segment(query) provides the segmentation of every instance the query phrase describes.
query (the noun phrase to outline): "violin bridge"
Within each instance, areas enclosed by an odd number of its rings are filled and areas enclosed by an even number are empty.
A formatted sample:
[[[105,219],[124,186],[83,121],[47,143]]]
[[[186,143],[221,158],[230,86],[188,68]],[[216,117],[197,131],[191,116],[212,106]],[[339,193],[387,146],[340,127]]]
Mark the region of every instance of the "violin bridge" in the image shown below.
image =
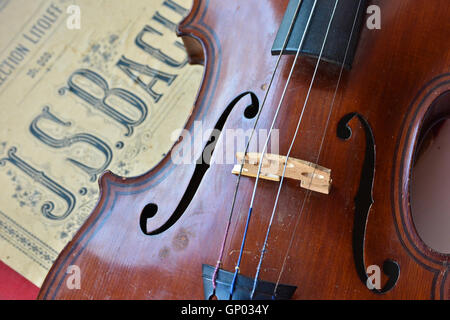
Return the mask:
[[[300,181],[300,186],[306,189],[325,194],[329,194],[331,187],[331,170],[310,162],[289,157],[284,177]],[[273,154],[265,154],[263,160],[263,164],[261,168],[260,178],[272,181],[280,181],[286,161],[286,157]],[[247,153],[243,162],[242,175],[244,176],[256,178],[261,157],[261,153]],[[241,166],[244,156],[244,152],[238,152],[236,156],[238,163],[233,168],[232,173],[238,176],[241,170]]]

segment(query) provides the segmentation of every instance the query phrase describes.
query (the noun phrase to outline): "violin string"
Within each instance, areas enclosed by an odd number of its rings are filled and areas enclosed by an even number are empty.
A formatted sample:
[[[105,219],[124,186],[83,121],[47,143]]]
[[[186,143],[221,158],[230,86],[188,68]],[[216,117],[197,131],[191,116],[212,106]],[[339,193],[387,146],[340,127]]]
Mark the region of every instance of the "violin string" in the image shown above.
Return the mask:
[[[251,296],[252,300],[255,292],[262,263],[266,249],[269,235],[277,207],[286,172],[287,164],[295,142],[298,135],[299,129],[303,119],[304,114],[306,110],[319,67],[327,41],[332,23],[333,22],[336,10],[339,0],[336,0],[326,32],[312,78],[310,84],[299,118],[295,132],[286,156],[283,171],[275,201],[265,238],[261,252],[260,259],[257,268],[255,277],[253,282],[253,286]]]
[[[297,62],[307,33],[309,29],[310,23],[314,14],[317,3],[318,0],[314,0],[314,3],[311,11],[303,34],[288,77],[285,85],[278,105],[267,137],[262,151],[258,168],[258,171],[255,182],[251,199],[250,206],[248,211],[246,223],[240,249],[239,254],[230,288],[230,301],[234,291],[237,278],[244,249],[249,226],[252,213],[253,207],[262,167],[263,158],[268,146],[269,141],[279,113],[283,104],[285,96]]]
[[[236,200],[245,161],[245,156],[247,155],[249,148],[251,142],[262,112],[266,103],[268,95],[272,86],[277,71],[282,57],[285,50],[287,46],[296,21],[296,17],[297,17],[301,7],[303,0],[300,0],[298,4],[292,20],[290,24],[288,32],[286,37],[283,43],[282,48],[278,56],[274,70],[272,74],[261,105],[258,112],[248,141],[244,152],[244,156],[241,162],[240,171],[238,176],[236,182],[232,203],[224,236],[222,243],[220,252],[213,275],[212,279],[213,291],[214,296],[217,284],[217,280],[218,272],[222,263],[223,256],[227,238],[228,238],[228,235]]]
[[[319,163],[321,154],[322,153],[327,130],[329,126],[332,112],[334,108],[338,90],[339,89],[342,78],[345,62],[347,58],[350,45],[354,33],[360,10],[361,10],[362,0],[359,0],[359,4],[356,13],[353,23],[352,29],[348,40],[347,45],[339,75],[336,87],[334,92],[323,135],[322,135],[320,147],[314,163]],[[311,190],[308,190],[303,202],[293,230],[289,245],[283,260],[283,264],[278,277],[274,290],[273,296],[276,297],[276,292],[286,265],[288,254],[292,246],[296,231],[306,203],[307,203],[312,192]],[[316,169],[315,167],[309,183],[311,185]]]

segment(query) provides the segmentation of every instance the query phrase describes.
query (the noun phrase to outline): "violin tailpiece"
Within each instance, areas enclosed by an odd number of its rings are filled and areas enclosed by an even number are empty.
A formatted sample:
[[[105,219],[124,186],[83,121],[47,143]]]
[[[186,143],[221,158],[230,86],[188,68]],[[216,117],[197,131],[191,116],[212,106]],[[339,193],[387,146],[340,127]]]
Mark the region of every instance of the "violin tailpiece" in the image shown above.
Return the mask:
[[[215,269],[215,267],[205,264],[202,265],[202,275],[205,300],[210,300],[212,293],[216,296],[218,300],[228,300],[230,296],[230,289],[234,272],[230,272],[222,269],[219,269],[216,281],[217,285],[215,292],[214,290],[212,280]],[[282,284],[275,285],[277,284],[267,281],[259,280],[257,284],[253,300],[287,300],[291,299],[297,288],[297,286]],[[251,300],[251,296],[254,279],[243,275],[239,274],[237,278],[236,287],[231,300]]]

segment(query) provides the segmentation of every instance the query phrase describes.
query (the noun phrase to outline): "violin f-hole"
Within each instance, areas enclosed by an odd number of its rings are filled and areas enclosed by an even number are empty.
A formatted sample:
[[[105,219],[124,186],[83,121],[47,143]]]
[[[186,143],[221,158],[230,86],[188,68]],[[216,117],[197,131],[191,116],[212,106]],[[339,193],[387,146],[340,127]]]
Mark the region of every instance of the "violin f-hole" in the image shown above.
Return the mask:
[[[140,227],[142,231],[144,234],[148,234],[147,227],[147,220],[154,217],[156,214],[158,210],[158,206],[156,204],[152,203],[146,205],[142,211],[140,217]]]
[[[350,113],[343,117],[338,124],[337,135],[340,139],[348,140],[352,137],[352,132],[349,123],[355,117],[359,120],[365,130],[366,144],[366,148],[364,161],[358,190],[354,200],[355,206],[355,210],[353,234],[353,251],[356,270],[361,281],[366,285],[369,278],[367,274],[364,259],[364,249],[366,230],[366,226],[370,209],[373,203],[373,187],[375,172],[375,161],[376,157],[375,146],[375,141],[373,133],[369,123],[364,117],[357,113]],[[379,289],[375,288],[368,289],[377,294],[382,294],[391,290],[396,284],[399,278],[400,270],[398,263],[390,259],[386,259],[383,265],[383,272],[387,275],[389,279],[383,288]]]
[[[205,161],[203,156],[204,152],[202,152],[201,157],[197,162],[193,175],[184,194],[177,207],[168,220],[160,227],[150,231],[147,230],[147,223],[148,219],[152,218],[158,213],[158,205],[154,203],[150,203],[144,207],[141,213],[139,222],[141,230],[145,235],[155,235],[160,234],[167,230],[176,223],[188,207],[197,191],[198,188],[203,178],[210,166],[209,162]],[[253,92],[247,91],[239,95],[232,100],[216,123],[214,132],[222,131],[228,117],[236,104],[247,95],[250,95],[251,100],[251,104],[246,107],[244,111],[244,116],[248,119],[252,119],[256,117],[259,112],[260,107],[258,98]],[[202,151],[210,150],[213,152],[218,139],[214,136],[212,134]]]

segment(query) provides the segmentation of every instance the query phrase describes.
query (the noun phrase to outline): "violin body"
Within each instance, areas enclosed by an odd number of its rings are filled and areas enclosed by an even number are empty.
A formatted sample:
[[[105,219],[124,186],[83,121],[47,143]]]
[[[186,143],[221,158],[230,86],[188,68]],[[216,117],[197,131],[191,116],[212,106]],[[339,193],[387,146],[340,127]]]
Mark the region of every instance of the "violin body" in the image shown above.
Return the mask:
[[[280,282],[296,286],[292,299],[450,299],[449,255],[433,251],[421,240],[412,221],[409,194],[411,170],[420,138],[426,128],[436,117],[450,114],[450,7],[447,0],[374,0],[369,3],[379,5],[383,17],[381,30],[362,29],[351,70],[344,71],[327,127],[328,116],[340,70],[324,62],[320,64],[296,142],[292,151],[292,157],[314,162],[325,134],[323,147],[318,164],[332,170],[332,186],[329,194],[312,193],[301,210],[308,191],[299,187],[298,181],[287,180],[283,187],[259,279],[276,283],[288,252]],[[174,164],[170,156],[192,141],[179,139],[170,153],[152,170],[138,178],[122,178],[107,171],[100,180],[101,196],[97,207],[80,230],[59,256],[41,288],[39,299],[205,299],[202,276],[202,264],[216,265],[228,218],[237,179],[231,172],[234,164],[213,164],[200,176],[195,164]],[[271,54],[271,48],[289,1],[271,0],[196,0],[191,12],[179,26],[179,34],[183,36],[191,62],[205,64],[204,79],[186,129],[192,132],[196,121],[202,121],[203,127],[214,128],[221,122],[223,133],[228,129],[252,130],[256,118],[245,114],[251,99],[246,96],[230,105],[235,97],[250,90],[261,102],[278,58]],[[308,91],[316,60],[301,56],[286,92],[285,101],[274,126],[279,130],[279,154],[286,154]],[[257,192],[239,274],[254,277],[279,184],[261,179]],[[255,179],[242,177],[221,268],[233,272],[238,256]],[[268,129],[272,123],[294,56],[283,56],[256,129]],[[382,266],[381,290],[370,290],[365,283],[367,266]],[[74,290],[67,287],[68,267],[74,265],[81,269],[81,289]],[[222,135],[214,148],[213,158],[225,149]],[[147,226],[148,234],[141,232],[141,221]],[[146,205],[150,212],[143,219],[142,212]],[[201,145],[207,145],[209,136],[204,136]]]

